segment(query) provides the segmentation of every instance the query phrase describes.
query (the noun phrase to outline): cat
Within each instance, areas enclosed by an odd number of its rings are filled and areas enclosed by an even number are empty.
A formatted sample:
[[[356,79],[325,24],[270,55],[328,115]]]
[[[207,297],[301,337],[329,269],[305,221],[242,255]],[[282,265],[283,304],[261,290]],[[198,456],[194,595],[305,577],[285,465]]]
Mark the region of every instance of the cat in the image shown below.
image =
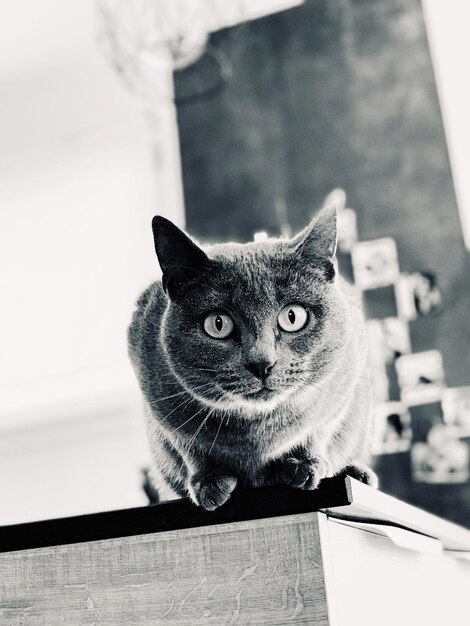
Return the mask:
[[[187,496],[197,505],[211,511],[225,503],[234,489],[279,484],[310,490],[315,489],[323,478],[345,473],[374,486],[378,480],[368,464],[371,436],[370,385],[366,368],[366,338],[361,309],[352,287],[338,275],[336,259],[336,208],[327,205],[305,229],[292,239],[271,239],[243,244],[229,243],[200,246],[166,218],[156,216],[152,223],[155,247],[163,278],[155,282],[139,297],[128,332],[129,353],[146,405],[146,424],[152,459],[151,475],[161,500]]]

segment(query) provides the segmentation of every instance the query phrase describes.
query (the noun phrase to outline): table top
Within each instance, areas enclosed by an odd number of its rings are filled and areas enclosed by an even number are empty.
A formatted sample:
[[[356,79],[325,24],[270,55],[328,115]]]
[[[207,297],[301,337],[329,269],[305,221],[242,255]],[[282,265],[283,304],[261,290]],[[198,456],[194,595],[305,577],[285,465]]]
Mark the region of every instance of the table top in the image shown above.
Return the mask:
[[[470,531],[344,476],[339,476],[323,480],[318,489],[311,491],[296,490],[285,486],[268,487],[234,492],[228,502],[214,512],[206,512],[185,499],[168,502],[157,505],[5,526],[0,526],[0,552],[19,550],[92,541],[234,522],[321,511],[332,517],[398,526],[416,532],[439,539],[446,549],[470,551]]]

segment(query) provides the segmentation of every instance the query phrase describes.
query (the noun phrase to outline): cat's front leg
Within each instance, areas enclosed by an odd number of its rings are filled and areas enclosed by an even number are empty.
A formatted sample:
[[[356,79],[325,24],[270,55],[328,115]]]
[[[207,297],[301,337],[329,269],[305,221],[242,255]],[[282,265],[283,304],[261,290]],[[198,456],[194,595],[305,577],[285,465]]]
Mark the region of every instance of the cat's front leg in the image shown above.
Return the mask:
[[[276,469],[278,480],[281,484],[285,484],[298,489],[309,490],[313,490],[317,488],[322,480],[330,474],[329,463],[322,457],[312,453],[306,449],[302,448],[278,461]]]
[[[189,478],[188,491],[193,503],[209,511],[216,509],[226,502],[237,485],[237,478],[221,468],[210,466],[206,466],[194,472]]]

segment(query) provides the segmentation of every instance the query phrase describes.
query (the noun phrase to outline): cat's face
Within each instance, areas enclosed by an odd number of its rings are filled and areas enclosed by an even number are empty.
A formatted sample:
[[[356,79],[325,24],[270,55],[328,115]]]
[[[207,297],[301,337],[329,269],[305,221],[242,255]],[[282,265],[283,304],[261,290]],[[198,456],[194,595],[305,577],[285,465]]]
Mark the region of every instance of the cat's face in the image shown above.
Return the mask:
[[[186,389],[210,405],[226,409],[257,410],[271,410],[301,389],[321,379],[342,344],[342,309],[334,281],[333,255],[335,231],[332,227],[335,215],[322,218],[294,239],[245,244],[222,244],[210,247],[204,252],[172,225],[164,235],[165,245],[158,239],[167,226],[160,221],[156,226],[156,246],[170,298],[163,322],[161,339],[171,368]]]

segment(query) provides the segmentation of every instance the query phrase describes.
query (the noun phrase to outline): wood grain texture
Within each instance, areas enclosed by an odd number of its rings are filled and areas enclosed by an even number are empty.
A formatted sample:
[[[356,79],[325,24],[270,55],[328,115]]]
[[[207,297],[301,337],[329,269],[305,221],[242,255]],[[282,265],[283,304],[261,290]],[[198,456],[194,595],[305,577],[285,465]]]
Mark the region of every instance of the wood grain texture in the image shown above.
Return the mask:
[[[68,545],[0,554],[0,624],[7,625],[105,624],[116,626],[123,624],[218,624],[311,624],[324,626],[328,624],[318,525],[319,512],[249,521]]]

